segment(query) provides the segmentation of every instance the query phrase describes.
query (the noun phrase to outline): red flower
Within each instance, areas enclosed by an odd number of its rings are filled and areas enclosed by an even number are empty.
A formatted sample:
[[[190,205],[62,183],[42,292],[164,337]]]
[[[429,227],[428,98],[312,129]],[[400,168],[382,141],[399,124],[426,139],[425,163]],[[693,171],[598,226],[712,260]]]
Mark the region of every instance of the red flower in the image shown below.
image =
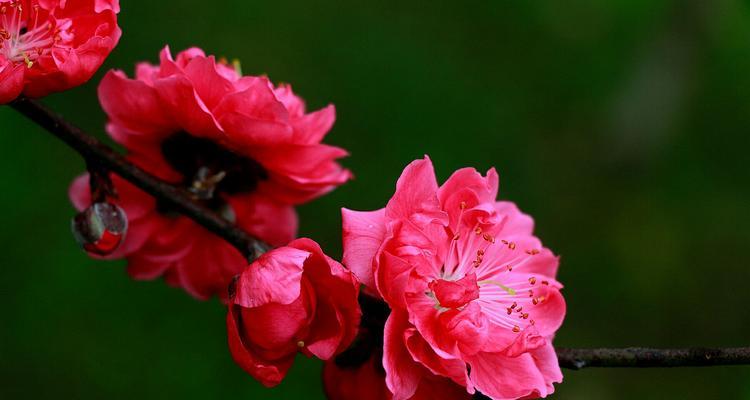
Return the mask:
[[[554,391],[553,383],[562,381],[562,376],[551,340],[565,317],[565,303],[560,292],[561,284],[555,280],[559,260],[533,234],[533,221],[509,202],[496,202],[498,175],[492,168],[484,178],[475,170],[467,168],[455,172],[442,186],[438,186],[431,162],[427,159],[412,162],[404,171],[398,182],[396,192],[384,209],[370,212],[343,211],[344,237],[344,262],[368,288],[369,292],[384,299],[393,310],[385,325],[383,362],[387,386],[395,399],[410,399],[432,382],[423,370],[451,380],[471,393],[477,390],[493,399],[509,399],[546,396]]]
[[[270,251],[248,266],[236,280],[228,309],[227,322],[229,347],[235,361],[247,372],[267,387],[279,384],[291,366],[297,352],[327,360],[346,349],[355,337],[361,314],[357,300],[359,284],[355,277],[339,263],[324,254],[317,243],[309,239],[298,239],[286,246]]]
[[[38,97],[72,88],[88,81],[101,65],[117,43],[121,34],[116,15],[119,11],[119,0],[0,0],[0,104],[9,103],[21,94],[31,97]]]
[[[99,86],[100,101],[109,118],[107,130],[111,137],[127,149],[129,160],[149,172],[171,183],[185,187],[199,200],[250,233],[275,246],[282,245],[293,239],[296,233],[297,221],[292,205],[304,202],[328,192],[350,178],[350,173],[334,161],[347,153],[343,150],[320,143],[335,120],[333,105],[313,113],[306,113],[304,103],[288,86],[275,87],[264,77],[241,76],[233,69],[206,56],[199,48],[183,51],[174,60],[166,47],[161,54],[161,66],[142,63],[136,67],[136,79],[128,79],[121,71],[110,71]],[[180,216],[134,187],[116,178],[115,185],[119,192],[119,204],[129,216],[129,232],[120,250],[109,258],[128,257],[130,275],[137,279],[152,279],[164,275],[169,283],[180,286],[197,298],[206,298],[217,293],[225,297],[228,282],[248,264],[243,256],[228,244],[185,217]],[[89,205],[87,177],[80,177],[71,188],[71,197],[80,210]]]

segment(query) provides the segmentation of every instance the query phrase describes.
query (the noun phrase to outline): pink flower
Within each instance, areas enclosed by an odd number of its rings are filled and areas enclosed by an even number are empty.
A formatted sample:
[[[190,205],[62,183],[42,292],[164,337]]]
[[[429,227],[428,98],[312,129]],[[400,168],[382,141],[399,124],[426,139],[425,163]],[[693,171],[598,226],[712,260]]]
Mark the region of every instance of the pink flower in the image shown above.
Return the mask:
[[[22,94],[31,97],[38,97],[72,88],[88,81],[97,70],[118,42],[121,32],[117,24],[119,0],[0,0],[0,104],[8,103]]]
[[[250,233],[275,246],[286,244],[296,236],[297,218],[292,205],[302,203],[330,191],[350,178],[351,174],[334,160],[347,154],[344,150],[320,143],[336,119],[333,106],[306,114],[304,102],[286,86],[275,87],[264,77],[240,76],[235,70],[194,48],[181,53],[174,59],[166,47],[162,52],[160,66],[142,63],[137,66],[135,79],[129,79],[121,71],[109,71],[99,86],[100,101],[109,118],[107,130],[111,137],[127,149],[129,160],[162,179],[189,190],[194,197]],[[243,256],[223,240],[176,213],[120,179],[114,183],[120,193],[119,204],[129,216],[129,232],[120,250],[108,258],[128,257],[128,273],[135,279],[153,279],[164,275],[168,282],[181,287],[197,298],[207,298],[214,294],[225,296],[228,283],[248,264]],[[90,204],[86,177],[81,177],[72,185],[70,195],[77,208],[82,209]]]
[[[234,285],[234,293],[230,300],[227,322],[229,347],[235,361],[249,374],[266,386],[270,387],[279,384],[291,366],[297,352],[327,360],[346,349],[355,337],[361,314],[357,300],[359,284],[355,277],[339,263],[324,254],[317,243],[309,239],[298,239],[286,246],[270,251],[248,266],[241,274]]]
[[[553,383],[562,381],[562,377],[551,341],[564,318],[565,304],[559,291],[562,285],[555,280],[559,260],[533,234],[533,221],[512,203],[495,201],[498,188],[498,175],[492,168],[485,178],[472,168],[457,170],[441,187],[437,184],[431,161],[427,158],[413,162],[406,168],[398,182],[396,192],[385,208],[370,212],[343,210],[344,245],[344,262],[359,278],[371,294],[382,297],[393,310],[385,326],[383,366],[385,370],[387,387],[397,400],[411,398],[429,382],[416,366],[420,366],[439,376],[448,378],[471,393],[477,390],[494,399],[510,399],[528,397],[544,397],[554,391]]]

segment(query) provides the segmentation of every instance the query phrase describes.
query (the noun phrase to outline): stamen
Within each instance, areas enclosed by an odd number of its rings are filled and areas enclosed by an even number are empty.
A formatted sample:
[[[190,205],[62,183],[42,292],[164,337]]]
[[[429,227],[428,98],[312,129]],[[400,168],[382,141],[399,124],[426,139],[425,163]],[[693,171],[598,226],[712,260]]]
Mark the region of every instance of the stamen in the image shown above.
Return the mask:
[[[241,77],[242,76],[243,76],[241,65],[239,59],[233,59],[232,61],[232,65],[237,75]]]
[[[32,29],[36,28],[36,27],[38,23],[39,12],[39,8],[40,8],[38,4],[35,4],[33,7],[34,12],[35,16],[34,19],[34,23],[32,27]]]

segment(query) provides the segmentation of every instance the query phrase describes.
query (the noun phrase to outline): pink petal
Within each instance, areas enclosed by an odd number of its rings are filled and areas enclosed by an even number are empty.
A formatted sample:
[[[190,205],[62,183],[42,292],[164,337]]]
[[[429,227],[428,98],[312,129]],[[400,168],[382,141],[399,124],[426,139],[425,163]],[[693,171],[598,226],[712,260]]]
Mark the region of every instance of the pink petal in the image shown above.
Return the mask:
[[[384,341],[383,352],[384,350],[383,364],[386,374],[386,384],[388,388],[393,394],[393,400],[404,400],[408,399],[415,394],[421,380],[421,376],[419,368],[414,368],[416,364],[413,357],[409,353],[405,345],[404,338],[405,331],[410,327],[407,316],[403,311],[397,310],[393,310],[385,325]]]
[[[95,0],[95,12],[99,13],[105,10],[111,10],[116,13],[120,12],[119,0]]]
[[[303,290],[305,293],[289,304],[270,303],[254,308],[240,308],[239,312],[242,316],[245,337],[247,341],[251,342],[254,350],[265,359],[277,359],[296,353],[298,349],[296,338],[302,335],[315,306],[314,297],[307,294],[315,290],[310,286],[305,286],[311,290]]]
[[[449,359],[439,356],[429,344],[424,339],[414,327],[407,329],[405,333],[405,343],[409,352],[413,358],[436,375],[450,378],[455,382],[462,386],[466,386],[468,382],[468,375],[465,363],[459,359],[455,358]]]
[[[262,384],[267,387],[272,387],[278,385],[283,379],[294,361],[294,354],[278,360],[266,360],[262,359],[245,345],[238,329],[238,322],[236,318],[233,306],[230,306],[227,316],[227,320],[228,342],[231,354],[236,363]]]
[[[221,127],[211,112],[198,95],[192,84],[185,76],[179,75],[173,75],[156,81],[154,85],[162,101],[168,111],[181,128],[186,131],[195,136],[218,140],[223,137],[223,132]]]
[[[302,276],[304,262],[311,256],[310,252],[288,247],[283,247],[270,251],[248,266],[246,270],[241,274],[236,286],[235,304],[245,307],[257,307],[272,302],[288,304],[296,300],[300,295],[300,283]]]
[[[185,74],[192,83],[195,90],[198,95],[203,102],[210,110],[217,106],[222,99],[234,89],[233,84],[218,72],[214,56],[209,57],[195,57],[190,60],[184,70]]]
[[[317,243],[309,239],[303,238],[291,242],[288,246],[309,252],[313,255],[306,261],[304,276],[314,288],[317,307],[314,319],[311,324],[309,333],[305,340],[307,350],[319,358],[326,360],[346,349],[351,343],[356,335],[359,325],[361,314],[358,301],[359,283],[352,273],[336,261],[325,255]]]
[[[311,353],[321,360],[329,360],[338,352],[343,336],[346,332],[346,322],[345,318],[335,306],[331,300],[325,298],[317,303],[316,316],[314,324],[310,326],[311,333],[305,342],[305,348]]]
[[[537,366],[533,357],[529,354],[525,353],[517,357],[507,357],[497,353],[480,353],[467,359],[470,366],[470,378],[475,387],[483,394],[495,400],[506,399],[516,399],[534,394],[543,397],[547,395],[547,384],[544,376]]]
[[[331,129],[335,122],[336,116],[335,107],[331,104],[322,109],[305,115],[298,119],[292,121],[291,123],[294,129],[294,142],[302,144],[317,144],[321,142],[325,136]]]
[[[515,203],[506,201],[500,201],[495,203],[495,210],[503,219],[503,226],[502,231],[504,235],[532,235],[534,228],[534,221],[530,216],[521,212],[518,208]]]
[[[542,248],[539,254],[534,255],[533,257],[524,263],[523,271],[532,274],[536,274],[554,279],[556,276],[559,264],[559,257],[555,256],[548,248]],[[563,285],[558,284],[559,288]]]
[[[90,205],[91,205],[91,194],[89,188],[89,174],[88,173],[75,177],[68,190],[69,197],[73,205],[78,211],[82,211]]]
[[[247,265],[246,259],[239,251],[226,241],[196,225],[192,235],[196,238],[190,252],[183,258],[177,261],[176,271],[179,275],[181,287],[198,299],[206,299],[215,294],[219,294],[223,299],[228,296],[228,287],[233,277],[241,272]]]
[[[213,110],[226,132],[231,145],[241,149],[246,146],[273,145],[290,142],[294,131],[288,124],[288,114],[282,103],[277,100],[268,85],[267,80],[260,78],[256,78],[251,81],[246,77],[242,82],[248,86],[241,91],[225,95]]]
[[[412,269],[411,265],[401,258],[394,255],[387,251],[379,252],[379,258],[377,268],[375,271],[376,287],[378,291],[388,303],[392,307],[405,307],[406,303],[404,298],[406,289]]]
[[[23,90],[24,70],[24,65],[14,65],[10,62],[0,59],[0,104],[5,104],[17,98]]]
[[[494,202],[497,196],[499,180],[496,170],[493,168],[488,171],[485,178],[475,168],[462,168],[453,173],[449,179],[440,187],[438,194],[441,204],[445,204],[454,193],[464,189],[468,189],[475,193],[479,202]],[[473,208],[474,204],[469,205]]]
[[[427,210],[431,211],[439,209],[437,194],[438,187],[432,163],[426,155],[424,159],[414,161],[407,166],[398,180],[396,187],[396,191],[386,207],[386,217],[394,219],[408,219],[414,214]]]
[[[258,193],[252,193],[232,196],[227,199],[236,216],[238,226],[253,235],[274,246],[282,246],[292,241],[297,234],[298,220],[296,212],[293,207],[280,203]]]
[[[169,114],[164,112],[164,108],[156,90],[142,81],[128,79],[122,71],[113,70],[107,73],[98,87],[98,96],[103,109],[108,115],[111,121],[126,128],[145,136],[151,133],[158,137],[176,130],[177,126],[172,120]]]
[[[385,209],[368,212],[361,212],[342,208],[343,244],[344,249],[342,261],[359,279],[365,285],[371,288],[375,288],[373,265],[375,256],[383,242],[386,233],[385,222]]]

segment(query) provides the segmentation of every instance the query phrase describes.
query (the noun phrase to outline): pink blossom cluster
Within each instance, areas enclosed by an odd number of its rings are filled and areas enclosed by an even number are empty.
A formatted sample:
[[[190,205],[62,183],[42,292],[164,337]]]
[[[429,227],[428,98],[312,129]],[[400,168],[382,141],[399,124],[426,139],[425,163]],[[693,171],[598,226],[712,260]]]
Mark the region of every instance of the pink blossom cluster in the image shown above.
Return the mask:
[[[348,154],[341,148],[321,143],[336,121],[333,105],[311,112],[289,85],[276,85],[264,76],[245,76],[235,66],[193,47],[173,55],[167,46],[160,52],[158,64],[137,63],[132,79],[120,70],[108,71],[98,86],[99,101],[108,118],[106,132],[126,150],[127,161],[190,195],[192,199],[273,248],[256,259],[248,260],[243,252],[117,175],[92,170],[71,183],[70,198],[80,213],[73,222],[77,237],[92,256],[128,260],[127,273],[136,280],[162,279],[201,300],[218,296],[227,306],[228,347],[237,364],[266,387],[281,383],[298,353],[324,360],[323,381],[329,399],[461,399],[479,392],[493,399],[547,397],[562,379],[552,341],[565,316],[565,305],[556,276],[559,259],[534,236],[532,219],[510,202],[498,200],[498,175],[493,168],[483,175],[471,168],[460,169],[439,186],[430,158],[416,160],[405,168],[386,207],[373,211],[342,210],[344,255],[340,262],[329,256],[312,239],[297,238],[297,215],[294,207],[320,197],[348,181],[353,175],[337,161]],[[0,105],[23,97],[39,97],[83,84],[91,78],[120,39],[118,0],[0,0]],[[378,304],[383,311],[380,319],[359,304]]]

